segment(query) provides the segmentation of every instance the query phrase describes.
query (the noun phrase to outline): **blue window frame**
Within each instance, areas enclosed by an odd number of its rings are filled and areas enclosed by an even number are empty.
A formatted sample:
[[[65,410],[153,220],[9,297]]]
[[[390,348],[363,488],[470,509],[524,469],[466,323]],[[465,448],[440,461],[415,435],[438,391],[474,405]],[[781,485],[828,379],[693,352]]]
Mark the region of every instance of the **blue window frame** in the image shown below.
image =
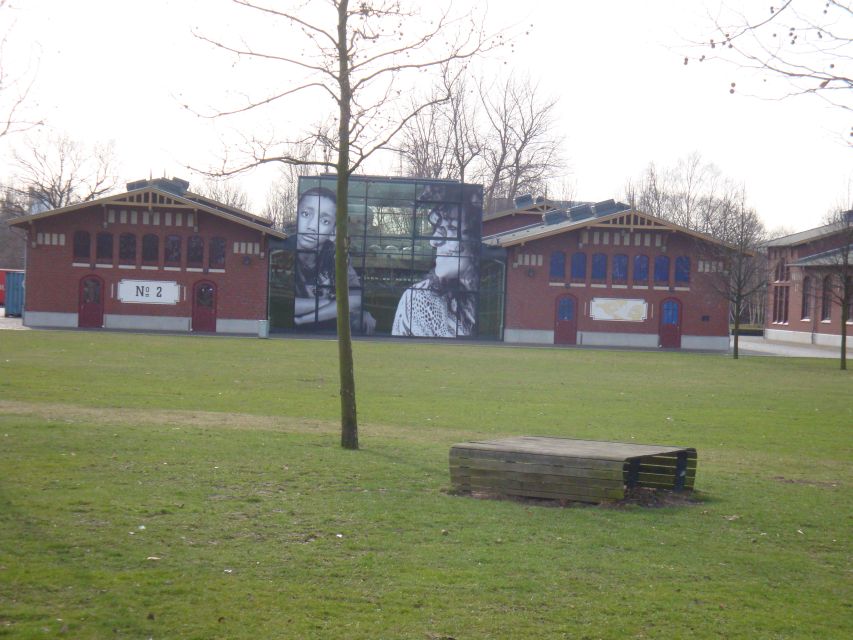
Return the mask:
[[[654,279],[656,283],[668,283],[669,281],[670,260],[668,256],[661,256],[663,255],[655,257],[654,274]]]
[[[586,278],[586,270],[587,266],[586,255],[584,252],[577,252],[572,255],[571,264],[571,279],[577,281],[584,281]]]
[[[678,256],[675,261],[675,283],[686,284],[690,282],[690,258],[687,256]]]
[[[634,258],[634,264],[633,279],[634,283],[647,283],[649,278],[649,257],[645,255],[636,255]]]
[[[550,261],[550,279],[565,279],[565,253],[561,251],[556,251],[551,254]]]
[[[592,280],[605,281],[607,276],[607,255],[602,253],[597,253],[592,255],[592,275],[591,273]]]
[[[627,282],[628,272],[628,256],[623,254],[618,254],[613,256],[611,275],[613,283],[623,283]]]

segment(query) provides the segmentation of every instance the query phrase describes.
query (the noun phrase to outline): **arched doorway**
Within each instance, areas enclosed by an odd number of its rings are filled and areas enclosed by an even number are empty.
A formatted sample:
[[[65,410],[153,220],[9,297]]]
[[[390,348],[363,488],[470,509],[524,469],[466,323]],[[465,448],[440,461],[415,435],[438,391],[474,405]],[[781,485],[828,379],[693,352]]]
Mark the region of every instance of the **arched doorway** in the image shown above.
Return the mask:
[[[104,314],[104,288],[103,281],[99,276],[89,275],[81,279],[79,284],[78,301],[78,327],[85,328],[99,328],[103,327]]]
[[[660,346],[664,348],[681,348],[682,306],[678,299],[670,298],[665,300],[661,303],[660,314],[660,323],[659,338]]]
[[[212,282],[206,281],[199,281],[194,285],[193,292],[192,330],[198,332],[216,332],[216,286]]]
[[[568,344],[572,345],[576,344],[577,338],[577,306],[574,296],[568,295],[564,295],[557,298],[556,302],[554,332],[554,344]]]

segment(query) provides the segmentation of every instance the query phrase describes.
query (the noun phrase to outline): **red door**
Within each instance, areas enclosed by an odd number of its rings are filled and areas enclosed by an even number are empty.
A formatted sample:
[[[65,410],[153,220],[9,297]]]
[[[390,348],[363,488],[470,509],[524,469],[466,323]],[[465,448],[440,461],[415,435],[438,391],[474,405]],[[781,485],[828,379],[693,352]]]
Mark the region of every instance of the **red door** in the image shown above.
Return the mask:
[[[681,305],[679,301],[675,299],[666,299],[661,305],[659,338],[661,347],[666,348],[681,348],[681,332],[682,320]]]
[[[577,336],[577,317],[576,302],[574,297],[566,295],[558,298],[556,302],[555,317],[554,340],[554,344],[568,344],[572,345],[576,344]]]
[[[81,279],[79,286],[78,309],[78,327],[85,328],[99,328],[103,327],[104,308],[103,305],[103,280],[96,276],[87,276]]]
[[[201,281],[196,283],[194,287],[193,300],[192,330],[198,332],[216,332],[216,288],[213,283],[206,281]]]

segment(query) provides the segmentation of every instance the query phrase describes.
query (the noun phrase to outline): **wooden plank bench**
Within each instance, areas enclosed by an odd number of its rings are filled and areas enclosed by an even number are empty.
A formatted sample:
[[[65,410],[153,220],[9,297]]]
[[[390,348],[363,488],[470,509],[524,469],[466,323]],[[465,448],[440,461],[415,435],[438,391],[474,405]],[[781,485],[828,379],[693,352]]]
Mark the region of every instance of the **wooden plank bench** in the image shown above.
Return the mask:
[[[625,498],[625,488],[640,487],[670,489],[677,491],[693,489],[697,463],[697,454],[694,448],[594,441],[552,437],[519,436],[503,439],[461,443],[451,446],[449,458],[452,489],[461,492],[485,492],[501,495],[546,498],[597,503]]]

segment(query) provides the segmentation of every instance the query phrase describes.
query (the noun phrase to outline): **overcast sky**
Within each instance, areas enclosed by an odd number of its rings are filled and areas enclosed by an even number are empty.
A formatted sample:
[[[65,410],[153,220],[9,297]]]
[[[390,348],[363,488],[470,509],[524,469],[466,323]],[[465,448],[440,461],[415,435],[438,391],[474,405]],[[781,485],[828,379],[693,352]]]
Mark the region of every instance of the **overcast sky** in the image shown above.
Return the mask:
[[[853,149],[844,138],[851,125],[849,114],[811,99],[761,100],[746,94],[763,87],[759,80],[744,72],[709,63],[683,66],[686,43],[710,33],[708,10],[719,6],[715,0],[528,0],[491,0],[488,19],[491,25],[533,26],[529,35],[518,37],[515,52],[501,68],[533,76],[544,93],[559,97],[558,122],[576,198],[595,201],[622,197],[626,179],[637,177],[651,161],[664,168],[695,151],[718,166],[725,175],[745,185],[749,200],[770,227],[795,231],[819,225],[825,212],[846,195],[853,172]],[[224,95],[232,68],[207,45],[192,37],[192,28],[218,33],[239,32],[240,20],[225,0],[13,0],[14,11],[5,10],[3,29],[10,28],[2,62],[9,72],[34,78],[28,106],[30,113],[75,139],[116,143],[122,181],[160,175],[192,177],[186,166],[205,166],[220,153],[223,125],[198,118],[180,107],[189,98],[201,109]],[[256,210],[263,204],[270,172],[244,178]],[[10,176],[9,149],[23,140],[20,135],[0,140],[0,178]],[[766,10],[766,1],[730,0],[730,4],[759,6]],[[273,87],[277,79],[266,75],[248,80]],[[730,96],[729,83],[736,78],[739,91]],[[391,168],[370,166],[372,173]]]

